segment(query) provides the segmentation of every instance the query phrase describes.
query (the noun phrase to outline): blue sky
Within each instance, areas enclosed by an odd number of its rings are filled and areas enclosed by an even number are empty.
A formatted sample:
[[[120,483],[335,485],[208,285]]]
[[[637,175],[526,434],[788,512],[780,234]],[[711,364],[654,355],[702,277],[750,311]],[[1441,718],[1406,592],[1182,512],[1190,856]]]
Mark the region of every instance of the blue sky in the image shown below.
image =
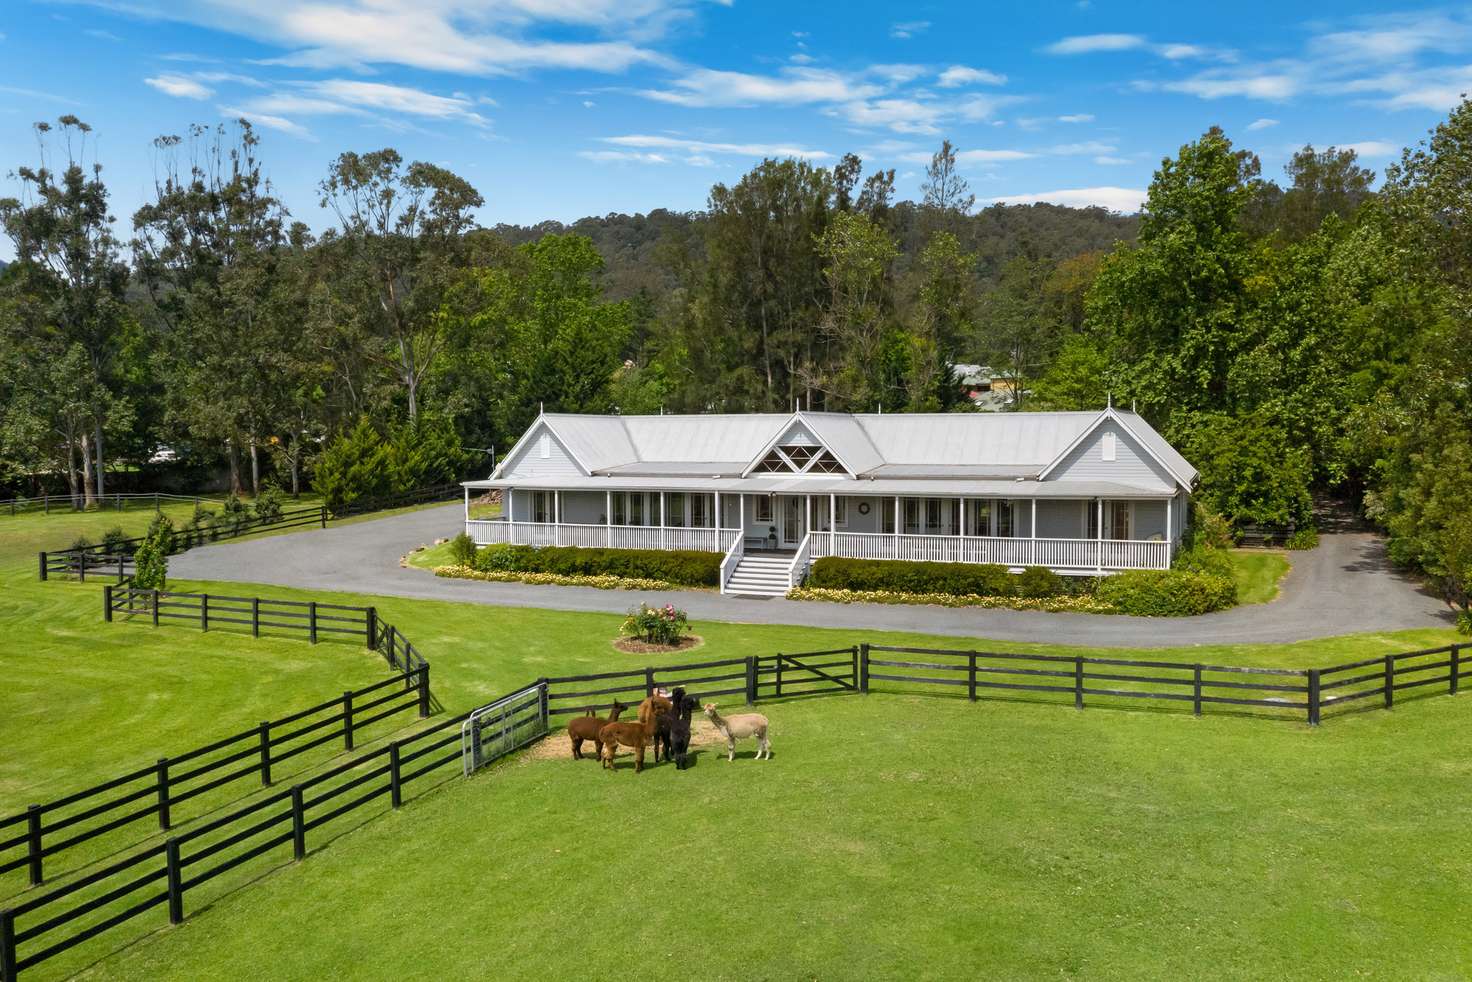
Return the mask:
[[[314,189],[338,151],[395,146],[409,159],[431,160],[464,175],[485,195],[484,224],[703,206],[710,184],[734,180],[764,155],[800,154],[826,165],[852,149],[871,166],[896,167],[901,196],[917,197],[926,159],[944,136],[953,140],[978,200],[1053,200],[1134,210],[1159,160],[1215,123],[1262,156],[1266,176],[1279,176],[1286,157],[1301,144],[1355,146],[1376,171],[1433,126],[1472,84],[1472,7],[1405,7],[1348,2],[1325,14],[1326,5],[1069,2],[780,4],[750,0],[127,0],[8,0],[0,11],[0,174],[36,158],[31,122],[73,112],[95,127],[122,234],[154,183],[153,136],[245,115],[261,129],[266,169],[294,216],[320,229],[328,222]]]

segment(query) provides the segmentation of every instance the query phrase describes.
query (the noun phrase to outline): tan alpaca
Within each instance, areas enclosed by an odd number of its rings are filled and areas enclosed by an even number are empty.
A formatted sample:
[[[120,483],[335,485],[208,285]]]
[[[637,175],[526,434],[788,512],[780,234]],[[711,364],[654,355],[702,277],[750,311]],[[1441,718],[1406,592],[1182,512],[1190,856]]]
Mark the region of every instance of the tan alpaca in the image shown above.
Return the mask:
[[[758,741],[758,748],[755,759],[770,758],[770,742],[768,736],[769,721],[765,716],[757,713],[741,714],[724,717],[718,713],[715,704],[705,704],[703,708],[706,716],[726,740],[728,747],[728,760],[734,760],[734,752],[737,739],[754,738]]]

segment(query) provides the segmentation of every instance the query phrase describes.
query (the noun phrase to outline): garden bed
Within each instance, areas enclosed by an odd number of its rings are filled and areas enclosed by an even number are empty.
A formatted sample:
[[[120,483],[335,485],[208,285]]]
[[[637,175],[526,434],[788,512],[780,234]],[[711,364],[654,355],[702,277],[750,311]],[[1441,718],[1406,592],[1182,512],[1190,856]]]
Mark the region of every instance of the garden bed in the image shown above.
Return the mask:
[[[612,641],[613,647],[620,652],[632,654],[665,654],[689,650],[701,647],[704,643],[704,639],[696,635],[686,635],[672,645],[650,643],[639,638],[623,637]]]
[[[910,592],[887,590],[857,590],[817,587],[797,587],[788,592],[787,598],[793,600],[844,603],[868,603],[990,608],[1059,612],[1106,614],[1120,613],[1114,606],[1089,595],[1076,595],[1040,598],[930,592]]]
[[[607,575],[582,575],[533,572],[481,571],[465,566],[440,566],[433,569],[434,575],[447,578],[457,578],[496,582],[513,582],[540,585],[578,586],[609,590],[667,590],[681,588],[665,581]]]

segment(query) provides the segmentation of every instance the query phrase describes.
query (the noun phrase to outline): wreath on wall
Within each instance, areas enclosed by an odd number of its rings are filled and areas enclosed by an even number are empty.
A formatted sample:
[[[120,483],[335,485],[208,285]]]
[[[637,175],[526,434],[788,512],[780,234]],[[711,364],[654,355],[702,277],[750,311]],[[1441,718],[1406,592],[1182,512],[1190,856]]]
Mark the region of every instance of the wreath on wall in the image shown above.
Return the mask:
[[[870,512],[870,506],[868,502],[860,502],[857,507],[859,514],[866,515]]]

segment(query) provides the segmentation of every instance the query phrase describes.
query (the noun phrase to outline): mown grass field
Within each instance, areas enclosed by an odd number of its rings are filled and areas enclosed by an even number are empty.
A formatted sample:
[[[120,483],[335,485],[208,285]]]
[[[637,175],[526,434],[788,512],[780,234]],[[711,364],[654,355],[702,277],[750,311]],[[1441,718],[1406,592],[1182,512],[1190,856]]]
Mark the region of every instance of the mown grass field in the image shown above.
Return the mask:
[[[1472,762],[1457,750],[1469,721],[1465,698],[1430,697],[1332,720],[1315,731],[1298,722],[1102,705],[1078,712],[1048,697],[979,701],[880,691],[772,704],[774,760],[726,762],[705,751],[692,771],[603,772],[592,762],[518,759],[464,781],[454,776],[396,813],[367,808],[358,830],[318,842],[307,862],[266,874],[251,865],[189,905],[190,921],[168,930],[161,910],[27,975],[50,979],[81,970],[106,978],[547,977],[614,971],[656,978],[803,978],[1117,976],[1461,977],[1472,972],[1472,946],[1457,925],[1472,895],[1472,862],[1457,844],[1472,815]],[[34,582],[34,549],[68,542],[91,521],[105,529],[117,516],[18,519],[0,529],[0,659],[8,684],[0,690],[5,809],[253,724],[281,702],[307,704],[383,676],[382,662],[358,647],[101,621],[99,586]],[[470,708],[535,677],[873,642],[968,648],[983,641],[700,622],[703,648],[663,659],[614,652],[619,617],[325,594],[317,598],[376,605],[431,659],[435,693],[448,711]],[[1216,646],[1144,653],[1145,658],[1309,667],[1446,642],[1450,632],[1431,630],[1270,646]],[[230,585],[215,592],[303,597],[287,589]],[[1092,653],[1011,642],[1001,649]]]

